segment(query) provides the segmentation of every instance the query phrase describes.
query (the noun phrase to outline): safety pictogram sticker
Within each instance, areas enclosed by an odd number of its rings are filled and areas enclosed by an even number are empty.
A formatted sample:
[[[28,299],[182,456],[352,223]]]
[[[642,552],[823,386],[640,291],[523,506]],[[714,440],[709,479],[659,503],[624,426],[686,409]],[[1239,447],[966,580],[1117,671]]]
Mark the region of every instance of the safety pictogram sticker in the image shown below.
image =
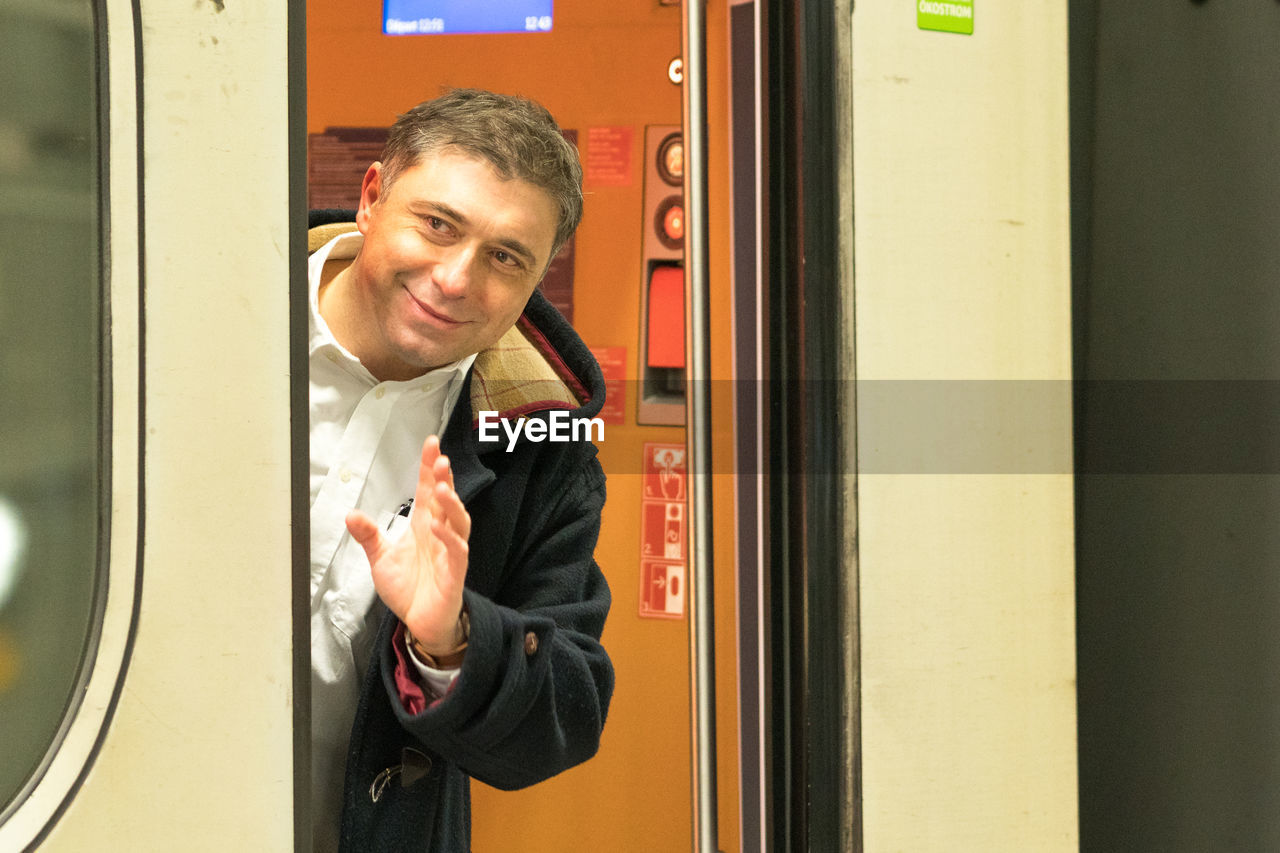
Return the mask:
[[[640,616],[652,618],[681,619],[684,615],[684,601],[685,595],[684,580],[685,568],[683,564],[641,560],[641,574],[642,584],[639,608]]]
[[[639,599],[639,612],[641,617],[677,619],[684,617],[685,585],[688,534],[686,508],[687,483],[686,450],[684,444],[644,443],[643,490],[641,505],[641,585]]]
[[[682,444],[673,444],[646,442],[644,446],[644,485],[643,500],[684,501],[686,494],[686,447]]]

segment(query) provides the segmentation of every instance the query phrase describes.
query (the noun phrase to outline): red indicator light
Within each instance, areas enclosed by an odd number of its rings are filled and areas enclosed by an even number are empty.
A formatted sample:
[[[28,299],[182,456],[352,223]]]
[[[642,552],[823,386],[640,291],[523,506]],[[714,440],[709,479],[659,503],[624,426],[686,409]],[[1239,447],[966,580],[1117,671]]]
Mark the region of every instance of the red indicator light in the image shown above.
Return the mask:
[[[684,219],[682,206],[677,205],[670,208],[665,214],[663,218],[663,229],[668,238],[674,241],[682,241],[684,234]]]

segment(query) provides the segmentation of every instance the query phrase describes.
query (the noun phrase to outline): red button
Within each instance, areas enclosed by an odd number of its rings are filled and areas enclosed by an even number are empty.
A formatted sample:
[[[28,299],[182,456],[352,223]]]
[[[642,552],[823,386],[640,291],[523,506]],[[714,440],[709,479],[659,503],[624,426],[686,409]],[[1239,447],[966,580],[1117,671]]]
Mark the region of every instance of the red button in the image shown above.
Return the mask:
[[[647,362],[651,368],[683,368],[685,363],[684,340],[684,280],[682,267],[665,265],[656,268],[649,283],[648,308]]]
[[[667,236],[674,241],[682,241],[684,233],[684,219],[682,206],[678,205],[671,207],[666,213],[663,220],[663,228]]]

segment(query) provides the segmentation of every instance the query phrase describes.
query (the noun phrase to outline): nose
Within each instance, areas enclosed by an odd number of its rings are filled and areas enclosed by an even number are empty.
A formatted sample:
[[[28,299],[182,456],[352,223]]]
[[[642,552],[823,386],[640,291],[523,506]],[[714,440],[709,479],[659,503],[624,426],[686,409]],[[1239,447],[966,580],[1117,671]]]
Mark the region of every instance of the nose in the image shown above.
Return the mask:
[[[458,299],[466,295],[470,285],[475,257],[475,250],[468,247],[455,247],[454,251],[450,252],[436,262],[432,270],[432,279],[443,296],[450,299]]]

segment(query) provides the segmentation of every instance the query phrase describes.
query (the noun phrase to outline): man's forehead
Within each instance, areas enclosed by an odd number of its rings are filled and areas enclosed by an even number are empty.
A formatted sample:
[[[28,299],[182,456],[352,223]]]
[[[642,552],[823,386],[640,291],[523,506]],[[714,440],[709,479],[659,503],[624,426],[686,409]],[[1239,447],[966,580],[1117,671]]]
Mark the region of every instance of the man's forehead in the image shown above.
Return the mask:
[[[554,212],[555,204],[552,194],[546,188],[503,169],[487,157],[456,146],[443,146],[436,149],[418,154],[411,162],[407,162],[400,166],[392,166],[392,192],[400,177],[411,172],[433,172],[446,173],[454,169],[479,167],[485,170],[502,184],[515,183],[545,199]],[[389,167],[384,164],[384,171]]]
[[[402,172],[426,165],[439,160],[458,159],[485,166],[500,180],[510,180],[516,178],[513,174],[492,158],[480,152],[451,143],[445,143],[432,146],[419,151],[410,152],[402,156],[400,163],[395,164]]]

